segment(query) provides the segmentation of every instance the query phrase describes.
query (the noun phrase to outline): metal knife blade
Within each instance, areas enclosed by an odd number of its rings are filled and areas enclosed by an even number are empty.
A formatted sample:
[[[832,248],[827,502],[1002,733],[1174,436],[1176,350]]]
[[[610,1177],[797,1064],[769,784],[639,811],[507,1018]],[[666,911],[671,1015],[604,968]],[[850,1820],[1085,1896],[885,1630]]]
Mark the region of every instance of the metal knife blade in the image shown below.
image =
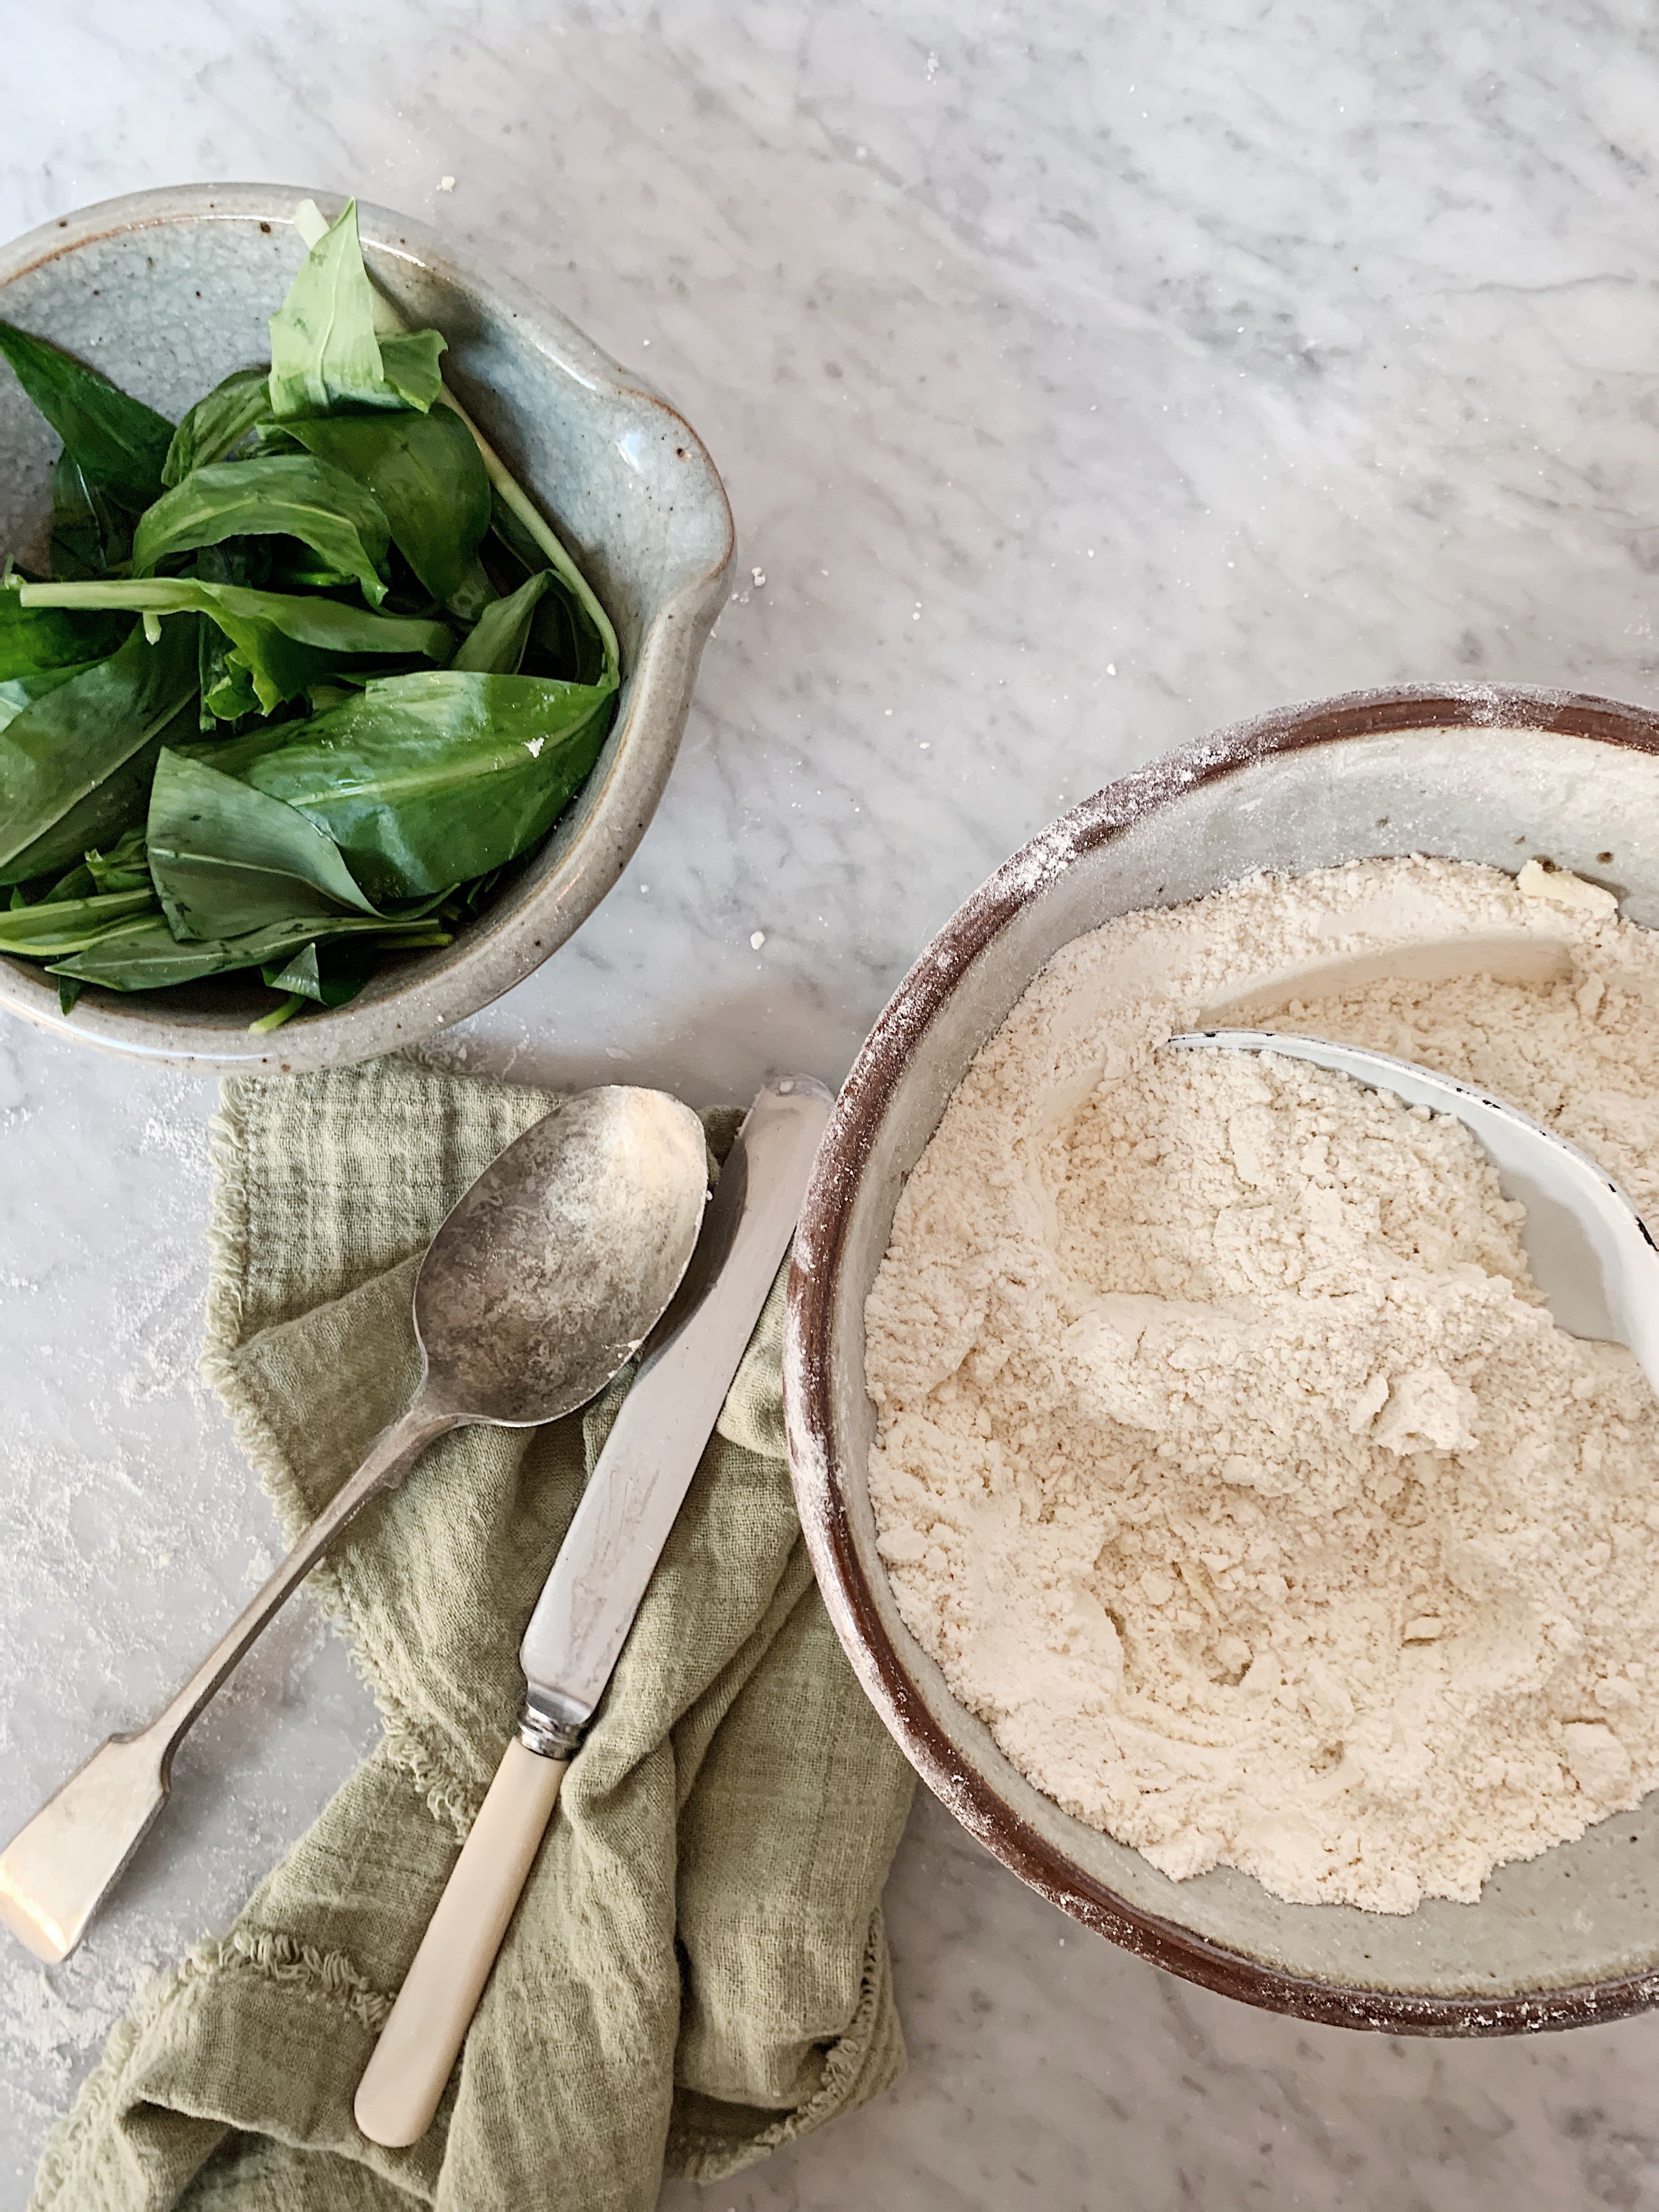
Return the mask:
[[[686,1281],[653,1338],[591,1477],[526,1632],[520,1655],[529,1688],[522,1736],[530,1747],[568,1757],[577,1746],[604,1692],[792,1237],[833,1098],[821,1084],[798,1075],[766,1086],[746,1115],[720,1178]]]

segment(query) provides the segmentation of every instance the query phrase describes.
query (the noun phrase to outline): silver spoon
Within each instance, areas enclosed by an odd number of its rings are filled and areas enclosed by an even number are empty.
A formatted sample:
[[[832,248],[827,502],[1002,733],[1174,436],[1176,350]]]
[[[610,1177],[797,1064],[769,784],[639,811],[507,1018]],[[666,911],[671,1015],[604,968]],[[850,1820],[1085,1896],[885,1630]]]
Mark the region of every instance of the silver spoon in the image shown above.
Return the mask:
[[[1290,1033],[1218,1029],[1171,1036],[1171,1047],[1269,1052],[1322,1066],[1370,1088],[1460,1120],[1494,1161],[1504,1194],[1527,1209],[1520,1238],[1534,1279],[1559,1327],[1577,1337],[1621,1343],[1634,1353],[1656,1395],[1659,1395],[1659,1253],[1642,1217],[1624,1190],[1588,1154],[1514,1108],[1468,1085],[1380,1052]]]
[[[639,1346],[667,1306],[691,1259],[707,1200],[706,1141],[697,1115],[665,1093],[611,1085],[571,1097],[506,1149],[452,1208],[428,1250],[414,1289],[414,1318],[424,1368],[409,1409],[375,1439],[361,1466],[164,1711],[143,1731],[106,1739],[0,1854],[0,1920],[42,1960],[57,1964],[76,1946],[167,1800],[177,1746],[272,1617],[368,1499],[398,1483],[432,1441],[460,1425],[537,1427],[594,1398]]]

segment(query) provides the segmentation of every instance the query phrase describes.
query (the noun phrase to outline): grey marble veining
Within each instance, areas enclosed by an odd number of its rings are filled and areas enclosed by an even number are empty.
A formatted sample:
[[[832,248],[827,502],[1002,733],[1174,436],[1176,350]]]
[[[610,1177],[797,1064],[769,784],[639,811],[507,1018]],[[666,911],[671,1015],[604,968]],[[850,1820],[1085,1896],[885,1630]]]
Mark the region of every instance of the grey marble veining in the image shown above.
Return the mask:
[[[836,1079],[918,945],[1011,848],[1070,799],[1203,730],[1284,701],[1396,679],[1505,678],[1652,699],[1659,544],[1659,31],[1632,0],[1265,9],[1255,0],[1036,0],[1023,8],[818,0],[614,0],[556,11],[519,0],[179,0],[162,11],[0,0],[7,58],[0,227],[8,235],[97,197],[188,177],[296,178],[407,209],[498,259],[683,404],[724,470],[739,522],[743,584],[721,618],[669,793],[623,883],[548,969],[435,1048],[450,1062],[555,1083],[625,1072],[704,1100],[738,1097],[786,1064]],[[890,1914],[914,2068],[890,2100],[720,2190],[668,2190],[672,2212],[884,2208],[1352,2206],[1394,2212],[1659,2208],[1659,2021],[1489,2046],[1389,2042],[1300,2027],[1207,1997],[1082,1936],[923,1804],[899,1857]],[[11,1823],[108,1727],[142,1713],[268,1564],[273,1528],[191,1366],[203,1280],[207,1087],[0,1031],[0,1822]],[[87,1951],[55,1975],[0,1956],[0,2209],[21,2205],[38,2142],[136,1984],[234,1907],[374,1737],[373,1715],[339,1649],[301,1607],[188,1747],[173,1809]]]

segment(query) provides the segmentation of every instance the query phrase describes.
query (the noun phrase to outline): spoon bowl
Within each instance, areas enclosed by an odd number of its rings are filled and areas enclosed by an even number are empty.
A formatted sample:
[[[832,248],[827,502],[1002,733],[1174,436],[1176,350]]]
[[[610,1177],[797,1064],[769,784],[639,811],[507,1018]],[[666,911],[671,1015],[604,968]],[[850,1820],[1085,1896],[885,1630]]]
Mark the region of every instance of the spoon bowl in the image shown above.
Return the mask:
[[[422,1395],[463,1419],[508,1426],[538,1425],[568,1413],[598,1395],[636,1351],[669,1304],[692,1258],[707,1198],[707,1152],[701,1121],[685,1104],[658,1091],[607,1085],[571,1097],[520,1138],[471,1185],[446,1218],[421,1269],[414,1296],[415,1324],[428,1364]]]
[[[1659,1396],[1659,1253],[1640,1213],[1620,1185],[1588,1154],[1516,1109],[1460,1081],[1381,1052],[1287,1032],[1219,1029],[1172,1036],[1170,1048],[1271,1053],[1321,1066],[1377,1091],[1461,1121],[1494,1162],[1504,1194],[1527,1209],[1520,1238],[1535,1281],[1559,1327],[1575,1336],[1623,1344],[1635,1355],[1656,1395]]]

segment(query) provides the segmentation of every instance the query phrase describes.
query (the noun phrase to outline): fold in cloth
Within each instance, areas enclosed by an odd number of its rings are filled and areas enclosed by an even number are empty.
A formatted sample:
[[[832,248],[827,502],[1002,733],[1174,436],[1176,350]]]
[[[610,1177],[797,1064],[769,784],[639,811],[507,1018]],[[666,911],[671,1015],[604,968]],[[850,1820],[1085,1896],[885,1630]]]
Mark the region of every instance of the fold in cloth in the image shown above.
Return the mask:
[[[536,1431],[465,1429],[440,1441],[399,1490],[370,1504],[313,1583],[349,1636],[384,1718],[384,1741],[260,1887],[225,1939],[204,1943],[122,2025],[43,2157],[35,2203],[53,2212],[155,2212],[171,2205],[275,2212],[405,2212],[412,2203],[473,2212],[524,2207],[645,2212],[665,2171],[714,2179],[879,2094],[905,2063],[878,1902],[913,1780],[843,1660],[813,1583],[793,1508],[781,1425],[781,1283],[759,1323],[590,1736],[576,1760],[432,2131],[404,2151],[369,2145],[350,2118],[356,2082],[514,1723],[522,1683],[515,1656],[525,1621],[628,1385],[626,1376],[583,1413]],[[492,1157],[556,1103],[543,1092],[428,1073],[398,1061],[294,1079],[228,1083],[216,1130],[212,1279],[204,1365],[291,1536],[317,1512],[409,1397],[419,1370],[410,1303],[420,1256],[447,1209]],[[731,1114],[708,1117],[717,1156],[736,1127]]]

